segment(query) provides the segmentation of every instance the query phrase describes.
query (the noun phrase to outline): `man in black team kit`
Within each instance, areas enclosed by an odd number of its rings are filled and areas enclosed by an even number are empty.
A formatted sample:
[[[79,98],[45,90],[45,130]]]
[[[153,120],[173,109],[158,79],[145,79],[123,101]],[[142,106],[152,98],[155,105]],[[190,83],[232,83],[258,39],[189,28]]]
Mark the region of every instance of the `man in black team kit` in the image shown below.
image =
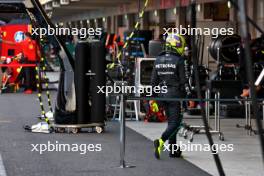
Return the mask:
[[[152,74],[151,81],[152,86],[167,86],[167,92],[159,94],[158,97],[171,98],[183,98],[187,90],[189,94],[189,91],[185,74],[184,60],[183,55],[186,44],[185,39],[181,36],[177,34],[169,34],[166,39],[166,50],[159,55],[156,59],[153,70]],[[170,157],[181,157],[181,152],[179,148],[176,144],[176,136],[180,126],[182,120],[181,113],[181,106],[179,101],[161,101],[157,103],[159,103],[165,110],[166,115],[168,119],[168,125],[166,129],[161,136],[161,138],[154,141],[155,152],[155,156],[158,160],[164,145],[165,141],[169,140],[170,149]],[[152,103],[152,101],[149,102]]]

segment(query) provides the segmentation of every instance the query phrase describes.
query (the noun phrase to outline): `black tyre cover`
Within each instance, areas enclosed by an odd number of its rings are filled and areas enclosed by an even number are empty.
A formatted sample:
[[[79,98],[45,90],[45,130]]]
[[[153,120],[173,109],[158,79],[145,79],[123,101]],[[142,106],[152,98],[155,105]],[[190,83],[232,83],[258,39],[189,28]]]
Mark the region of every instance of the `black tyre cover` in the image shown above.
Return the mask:
[[[86,75],[87,71],[88,73],[89,65],[89,61],[90,57],[89,50],[89,43],[87,42],[79,42],[76,47],[75,68],[74,80],[75,80],[76,100],[76,105],[77,123],[80,124],[84,124],[89,123],[90,119],[89,120],[90,108],[88,103],[88,99],[89,83],[88,78]]]
[[[105,103],[106,105],[105,93],[97,93],[99,89],[98,88],[97,86],[104,86],[106,85],[105,64],[105,51],[103,43],[99,41],[94,41],[90,42],[90,48],[91,54],[90,58],[91,66],[91,73],[95,74],[94,76],[90,76],[90,90],[91,96],[90,94],[91,100],[91,113],[90,122],[93,123],[103,123],[105,118]]]

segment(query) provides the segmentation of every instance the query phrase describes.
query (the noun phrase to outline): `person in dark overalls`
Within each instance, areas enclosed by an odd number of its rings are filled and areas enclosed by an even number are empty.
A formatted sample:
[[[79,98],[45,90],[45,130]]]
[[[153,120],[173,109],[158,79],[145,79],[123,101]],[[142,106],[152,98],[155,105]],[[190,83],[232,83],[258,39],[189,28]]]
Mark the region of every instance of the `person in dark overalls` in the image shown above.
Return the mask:
[[[27,32],[24,34],[25,38],[20,44],[22,48],[22,54],[23,52],[22,60],[21,62],[25,64],[35,64],[38,62],[39,62],[41,56],[40,51],[38,44],[34,39],[33,41],[31,34]],[[31,94],[32,92],[32,90],[36,89],[36,80],[35,75],[36,75],[34,67],[25,67],[23,68],[24,82],[25,89],[24,92],[26,94]]]
[[[156,59],[152,73],[151,80],[152,86],[166,86],[167,88],[166,93],[161,93],[157,95],[158,97],[171,98],[181,98],[185,97],[187,91],[189,92],[187,81],[185,74],[184,59],[183,55],[185,50],[186,43],[184,38],[177,34],[169,34],[166,39],[166,48]],[[181,152],[179,148],[178,148],[177,152],[173,151],[172,148],[176,148],[176,136],[181,124],[182,119],[181,114],[181,105],[179,101],[160,101],[159,105],[163,107],[165,111],[168,121],[168,125],[166,129],[162,134],[160,139],[156,139],[154,142],[155,152],[155,157],[160,160],[160,155],[163,148],[164,144],[168,139],[170,147],[170,157],[181,157]],[[152,103],[152,101],[149,102]]]

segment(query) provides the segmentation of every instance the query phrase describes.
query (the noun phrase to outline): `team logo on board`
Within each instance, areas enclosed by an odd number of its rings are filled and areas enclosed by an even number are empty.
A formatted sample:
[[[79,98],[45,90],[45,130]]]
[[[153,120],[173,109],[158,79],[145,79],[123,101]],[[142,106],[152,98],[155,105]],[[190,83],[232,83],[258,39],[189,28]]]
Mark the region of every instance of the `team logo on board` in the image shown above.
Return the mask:
[[[24,40],[24,32],[20,31],[17,31],[14,36],[15,43],[16,42],[18,43]]]

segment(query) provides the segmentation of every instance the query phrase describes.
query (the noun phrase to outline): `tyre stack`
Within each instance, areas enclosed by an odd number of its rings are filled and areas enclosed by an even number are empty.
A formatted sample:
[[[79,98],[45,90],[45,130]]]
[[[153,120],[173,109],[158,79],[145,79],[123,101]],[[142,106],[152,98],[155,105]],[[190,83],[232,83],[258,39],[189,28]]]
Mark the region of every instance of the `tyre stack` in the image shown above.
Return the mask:
[[[104,45],[99,41],[95,40],[90,42],[78,42],[76,49],[76,62],[75,71],[76,103],[77,107],[76,109],[77,119],[77,123],[79,124],[100,123],[104,123],[105,115],[105,93],[97,93],[99,89],[98,86],[105,86],[106,82],[105,69],[105,52]]]

